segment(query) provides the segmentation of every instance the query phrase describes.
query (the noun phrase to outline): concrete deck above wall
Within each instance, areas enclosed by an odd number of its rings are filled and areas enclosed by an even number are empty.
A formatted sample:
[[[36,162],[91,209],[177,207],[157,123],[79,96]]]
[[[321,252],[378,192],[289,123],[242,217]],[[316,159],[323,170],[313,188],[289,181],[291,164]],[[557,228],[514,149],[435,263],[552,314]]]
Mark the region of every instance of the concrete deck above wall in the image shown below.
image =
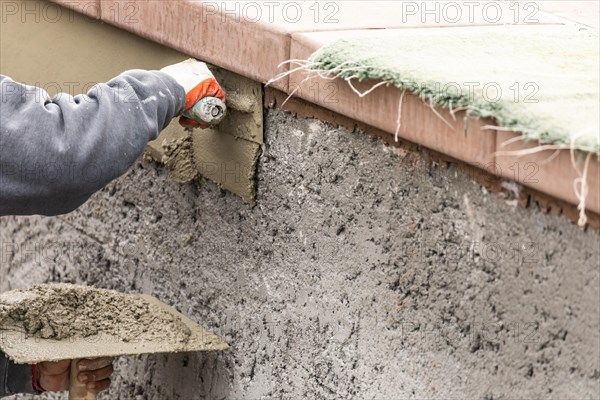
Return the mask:
[[[438,6],[402,1],[288,2],[218,2],[205,0],[183,1],[137,0],[56,0],[56,2],[224,68],[263,83],[295,66],[290,64],[279,64],[291,59],[305,59],[322,46],[338,38],[356,35],[377,35],[394,34],[406,28],[437,29],[443,27],[520,26],[555,25],[578,23],[598,29],[598,2],[520,2],[519,6],[511,2],[484,1],[451,18],[456,2],[438,2]],[[495,125],[492,121],[472,121],[467,137],[462,134],[462,115],[458,113],[455,129],[449,129],[425,103],[409,95],[403,108],[403,124],[399,137],[445,154],[574,205],[578,205],[580,200],[573,189],[573,182],[581,176],[573,166],[569,151],[561,151],[557,157],[552,150],[519,157],[504,154],[531,148],[530,144],[511,141],[511,146],[505,147],[506,141],[519,135],[480,128]],[[316,77],[304,82],[305,74],[298,72],[271,84],[276,88],[392,134],[396,132],[396,115],[400,91],[392,87],[383,87],[360,99],[343,80],[326,80]],[[588,173],[589,194],[586,203],[586,208],[600,215],[600,161],[593,156]],[[445,110],[437,110],[448,118]]]

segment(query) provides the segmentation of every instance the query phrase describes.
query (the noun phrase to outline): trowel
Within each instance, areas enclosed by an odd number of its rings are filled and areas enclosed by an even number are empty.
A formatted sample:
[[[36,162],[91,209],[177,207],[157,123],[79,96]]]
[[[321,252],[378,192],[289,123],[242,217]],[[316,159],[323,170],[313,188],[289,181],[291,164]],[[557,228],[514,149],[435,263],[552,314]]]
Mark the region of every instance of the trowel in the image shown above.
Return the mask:
[[[89,400],[96,399],[96,395],[87,391],[85,384],[80,384],[77,379],[77,360],[87,358],[114,357],[124,355],[137,355],[141,354],[207,351],[220,351],[228,349],[229,345],[219,337],[209,332],[195,322],[150,295],[136,294],[124,294],[109,290],[66,284],[51,284],[47,285],[37,285],[27,290],[15,290],[0,294],[0,349],[17,364],[35,364],[47,361],[72,360],[69,396],[69,400]],[[60,321],[69,321],[69,326],[84,321],[88,332],[58,339],[48,338],[48,326],[59,322],[46,320],[44,329],[39,325],[37,332],[32,333],[32,323],[25,318],[37,307],[48,307],[49,299],[40,294],[40,290],[61,290],[54,300],[66,304],[71,292],[77,291],[74,296],[76,306],[66,307],[64,312],[53,313],[54,307],[42,318],[55,318],[60,313]],[[110,304],[135,305],[135,318],[127,320],[127,332],[143,332],[134,338],[125,340],[117,327],[118,317],[106,312],[94,318],[88,318],[84,312],[90,293],[110,294]],[[165,326],[157,323],[157,320],[169,322],[169,329],[157,340],[149,333],[165,331]],[[92,306],[97,307],[98,301]]]

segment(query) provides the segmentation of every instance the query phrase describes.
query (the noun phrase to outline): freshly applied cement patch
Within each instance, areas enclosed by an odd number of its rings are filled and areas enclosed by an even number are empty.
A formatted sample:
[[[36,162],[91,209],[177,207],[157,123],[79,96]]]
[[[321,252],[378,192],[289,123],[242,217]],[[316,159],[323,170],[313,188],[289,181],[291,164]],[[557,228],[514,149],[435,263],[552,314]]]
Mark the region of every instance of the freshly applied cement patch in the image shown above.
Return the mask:
[[[166,131],[155,141],[149,144],[147,154],[167,167],[176,181],[183,183],[191,182],[198,177],[204,177],[213,181],[222,188],[240,196],[247,204],[254,205],[256,196],[256,182],[255,175],[257,162],[260,155],[263,137],[262,85],[244,77],[210,65],[213,73],[226,93],[228,110],[226,118],[217,126],[204,130],[197,129],[190,134],[182,131]]]
[[[150,296],[142,295],[123,294],[115,291],[67,284],[37,285],[28,290],[16,290],[0,295],[0,349],[17,362],[26,363],[66,359],[148,353],[211,350],[222,350],[228,347],[220,338],[206,331],[192,321]]]
[[[253,206],[255,204],[256,188],[255,177],[258,159],[261,153],[261,145],[244,139],[240,139],[216,129],[210,129],[193,133],[193,153],[196,166],[199,174],[215,182],[221,187],[238,195],[247,203]]]
[[[175,180],[180,183],[191,183],[198,175],[198,170],[195,163],[193,153],[193,142],[192,135],[187,133],[176,139],[169,141],[164,141],[162,145],[163,152],[162,161],[170,172]]]

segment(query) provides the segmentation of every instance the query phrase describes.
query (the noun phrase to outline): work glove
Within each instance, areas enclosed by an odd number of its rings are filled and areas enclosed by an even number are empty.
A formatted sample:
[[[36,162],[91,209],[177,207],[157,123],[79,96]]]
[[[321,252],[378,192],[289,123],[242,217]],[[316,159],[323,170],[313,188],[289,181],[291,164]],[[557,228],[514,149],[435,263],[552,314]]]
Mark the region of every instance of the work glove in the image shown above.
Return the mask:
[[[184,108],[184,112],[190,109],[199,101],[206,96],[215,97],[225,102],[225,94],[222,89],[205,63],[193,59],[189,59],[185,61],[165,67],[161,71],[171,76],[184,88],[186,95],[186,100]],[[180,116],[179,123],[187,129],[196,128],[205,128],[210,126],[183,116]]]

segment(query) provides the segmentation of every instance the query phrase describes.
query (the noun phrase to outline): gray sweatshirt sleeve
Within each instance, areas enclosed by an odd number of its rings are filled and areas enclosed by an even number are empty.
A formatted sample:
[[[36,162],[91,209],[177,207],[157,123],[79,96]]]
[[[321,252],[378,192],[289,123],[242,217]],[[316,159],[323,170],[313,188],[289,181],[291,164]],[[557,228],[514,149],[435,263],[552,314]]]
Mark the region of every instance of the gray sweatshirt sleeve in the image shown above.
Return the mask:
[[[44,90],[21,84],[0,75],[0,215],[56,215],[70,212],[82,204],[95,192],[112,180],[126,172],[141,154],[147,142],[154,139],[183,108],[185,101],[185,90],[170,76],[159,71],[132,70],[124,73],[105,84],[97,84],[85,95],[71,96],[62,92],[51,99]]]
[[[0,350],[0,397],[1,397],[13,394],[26,393],[35,393],[32,383],[32,371],[30,365],[17,365],[9,361]]]

